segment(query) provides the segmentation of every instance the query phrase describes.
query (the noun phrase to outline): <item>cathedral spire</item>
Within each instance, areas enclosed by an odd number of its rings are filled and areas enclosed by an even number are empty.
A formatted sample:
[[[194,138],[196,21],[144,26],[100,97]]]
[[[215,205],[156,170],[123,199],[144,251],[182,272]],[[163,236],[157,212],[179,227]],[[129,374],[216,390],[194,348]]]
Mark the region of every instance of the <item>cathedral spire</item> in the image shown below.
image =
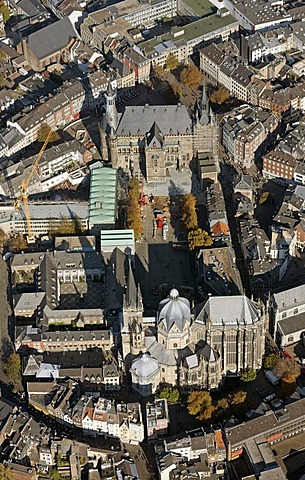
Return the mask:
[[[116,100],[116,94],[112,87],[110,82],[109,82],[106,94],[105,93],[106,103],[106,115],[107,123],[110,129],[110,134],[114,134],[118,126],[118,112],[117,112],[115,100]]]
[[[137,309],[139,310],[143,310],[143,302],[142,295],[140,287],[140,284],[138,284],[137,287]]]
[[[209,99],[207,94],[206,87],[205,83],[203,82],[202,96],[201,99],[201,112],[202,114],[205,110],[208,116],[210,112],[208,111],[210,110],[209,103]]]
[[[126,293],[126,304],[128,308],[131,308],[136,309],[137,307],[137,302],[138,290],[136,284],[132,267],[131,262],[129,259],[128,266],[127,286]]]

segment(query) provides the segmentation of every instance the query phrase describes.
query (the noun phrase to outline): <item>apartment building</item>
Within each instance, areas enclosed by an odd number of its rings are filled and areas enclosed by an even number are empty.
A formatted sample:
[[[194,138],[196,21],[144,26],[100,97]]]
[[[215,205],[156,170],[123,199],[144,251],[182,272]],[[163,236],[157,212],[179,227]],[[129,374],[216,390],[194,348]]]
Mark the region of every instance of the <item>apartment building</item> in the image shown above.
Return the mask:
[[[270,318],[274,334],[274,338],[278,345],[284,348],[289,345],[304,339],[304,327],[303,322],[305,310],[304,293],[305,289],[304,285],[272,294],[269,305]]]
[[[168,430],[169,419],[169,415],[167,401],[166,399],[155,399],[155,402],[146,402],[146,415],[147,437],[148,441],[156,440],[159,436],[166,435]]]
[[[59,231],[64,222],[68,226],[75,227],[75,221],[79,222],[81,229],[85,232],[88,228],[88,202],[44,202],[34,201],[29,203],[29,209],[31,221],[31,228],[34,236],[46,235],[52,232]],[[1,205],[0,212],[0,226],[7,234],[28,234],[26,218],[23,204],[17,212],[11,201]]]
[[[294,180],[296,162],[294,157],[288,153],[281,152],[283,151],[276,149],[271,152],[267,154],[263,157],[263,168],[262,172],[265,177],[274,180],[279,183],[285,185],[289,184],[290,182]]]
[[[265,56],[270,54],[277,55],[290,50],[293,46],[293,40],[294,36],[291,28],[287,26],[288,27],[280,27],[276,29],[254,33],[255,34],[244,36],[243,34],[241,37],[240,51],[242,56],[250,63],[257,63]]]
[[[185,61],[203,46],[208,44],[212,41],[227,41],[233,33],[238,31],[238,22],[230,15],[222,16],[219,12],[209,16],[209,21],[205,18],[200,19],[182,27],[174,26],[170,32],[146,41],[138,43],[138,46],[153,65],[165,66],[169,54],[176,56],[179,62]]]
[[[30,404],[48,415],[55,417],[58,422],[81,429],[88,435],[96,436],[101,435],[105,437],[116,437],[120,439],[122,443],[137,445],[144,440],[144,426],[140,403],[117,403],[113,400],[106,399],[99,396],[84,395],[78,398],[77,402],[71,402],[71,395],[77,395],[76,382],[70,380],[62,383],[50,382],[46,383],[40,382],[27,382],[27,390]]]
[[[20,334],[16,337],[15,344],[16,351],[21,347],[26,347],[30,349],[35,349],[38,353],[49,352],[82,351],[90,350],[95,348],[102,349],[105,351],[109,351],[113,345],[113,338],[111,330],[107,329],[100,330],[68,331],[52,331],[42,332],[41,328],[27,327],[22,329]]]
[[[231,158],[236,162],[241,164],[245,168],[249,168],[254,162],[257,156],[262,154],[266,149],[268,145],[272,143],[275,139],[279,122],[277,116],[269,112],[258,108],[247,106],[242,106],[234,111],[234,113],[227,115],[222,122],[222,141]]]
[[[63,127],[68,123],[79,118],[81,114],[85,114],[99,107],[105,103],[105,98],[104,94],[111,79],[113,87],[117,89],[118,98],[131,89],[130,83],[128,80],[128,87],[123,87],[125,77],[130,77],[130,69],[122,69],[123,80],[117,71],[115,74],[115,79],[110,75],[100,71],[96,72],[81,80],[77,80],[69,81],[61,87],[61,91],[45,102],[26,114],[19,120],[15,122],[7,122],[7,127],[0,137],[0,154],[2,158],[9,158],[20,152],[36,140],[40,128],[43,123],[47,124],[51,129],[56,130]]]
[[[58,185],[68,180],[74,186],[79,185],[83,180],[85,176],[84,166],[93,159],[92,153],[76,140],[72,140],[49,148],[44,153],[39,163],[39,167],[32,176],[27,190],[29,194],[37,194],[48,191]],[[30,174],[34,161],[35,163],[36,155],[13,163],[11,160],[4,160],[1,164],[0,171],[4,179],[0,189],[5,196],[10,197],[17,197],[20,192],[21,177],[26,179]]]
[[[216,44],[211,44],[200,50],[200,68],[203,73],[218,83],[222,84],[228,88],[231,94],[244,101],[248,101],[249,97],[249,92],[253,73],[247,68],[222,51]]]
[[[213,0],[213,4],[217,6],[223,6],[229,10],[230,14],[236,18],[241,26],[246,30],[250,32],[255,32],[276,26],[284,25],[291,21],[292,18],[288,11],[283,8],[282,5],[275,5],[271,4],[266,0],[225,0],[223,1]]]
[[[228,460],[236,459],[253,446],[253,440],[258,441],[264,439],[267,445],[271,446],[300,433],[304,431],[305,407],[305,399],[301,399],[285,406],[285,408],[276,411],[268,410],[265,414],[236,426],[225,429],[225,434],[227,441]]]

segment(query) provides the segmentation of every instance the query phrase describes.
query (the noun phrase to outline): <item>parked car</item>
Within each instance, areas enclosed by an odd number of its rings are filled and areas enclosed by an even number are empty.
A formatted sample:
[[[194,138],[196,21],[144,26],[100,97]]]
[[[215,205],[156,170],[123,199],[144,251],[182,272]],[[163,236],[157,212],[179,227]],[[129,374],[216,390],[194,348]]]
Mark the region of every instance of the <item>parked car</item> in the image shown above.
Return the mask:
[[[282,407],[283,403],[283,401],[277,398],[271,401],[271,406],[276,409]]]
[[[173,249],[177,251],[179,250],[186,251],[187,251],[187,247],[188,248],[186,244],[174,243],[173,242],[172,247]]]
[[[273,393],[271,394],[270,394],[263,398],[263,402],[266,403],[268,403],[275,399],[276,395],[277,394]]]

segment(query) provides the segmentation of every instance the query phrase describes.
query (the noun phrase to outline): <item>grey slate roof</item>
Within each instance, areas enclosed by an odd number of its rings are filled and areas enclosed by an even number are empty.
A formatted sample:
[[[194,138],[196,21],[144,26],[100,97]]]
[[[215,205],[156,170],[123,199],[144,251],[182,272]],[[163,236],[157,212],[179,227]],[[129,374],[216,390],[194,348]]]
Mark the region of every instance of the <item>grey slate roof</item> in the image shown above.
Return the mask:
[[[143,135],[151,131],[153,124],[157,124],[161,133],[167,135],[176,135],[178,131],[181,134],[191,134],[192,125],[190,116],[186,107],[178,104],[179,105],[149,106],[127,106],[120,119],[116,133],[119,135]]]
[[[22,10],[27,16],[32,17],[44,14],[45,15],[49,16],[47,9],[43,6],[41,2],[37,0],[21,0],[18,4],[18,9]]]
[[[185,298],[179,297],[179,293],[176,289],[172,289],[170,293],[169,298],[161,301],[159,307],[159,317],[158,322],[166,331],[170,331],[174,325],[181,332],[185,329],[186,325],[191,319],[191,314],[189,301]]]
[[[197,313],[195,322],[202,323],[206,323],[209,319],[213,325],[224,325],[249,324],[253,324],[260,320],[260,312],[258,306],[244,295],[235,295],[237,296],[219,297],[210,297],[205,304],[197,307]]]
[[[278,323],[278,326],[284,335],[287,335],[303,331],[305,330],[305,313],[300,313],[300,314],[280,320]]]
[[[58,21],[39,30],[34,33],[29,35],[27,42],[31,49],[38,59],[42,59],[64,48],[68,45],[72,38],[76,38],[79,36],[68,18],[63,19]]]
[[[279,293],[274,293],[274,300],[277,306],[277,309],[279,312],[284,311],[290,308],[297,307],[304,303],[305,286],[302,285],[297,287],[289,289]]]

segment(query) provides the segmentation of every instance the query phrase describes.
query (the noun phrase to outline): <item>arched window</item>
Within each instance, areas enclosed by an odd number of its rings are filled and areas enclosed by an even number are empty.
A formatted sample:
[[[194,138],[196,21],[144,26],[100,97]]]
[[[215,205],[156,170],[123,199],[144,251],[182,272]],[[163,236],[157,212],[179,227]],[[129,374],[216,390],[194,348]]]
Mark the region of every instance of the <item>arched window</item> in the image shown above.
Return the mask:
[[[177,348],[178,347],[177,343],[174,343],[173,346],[173,348]]]

